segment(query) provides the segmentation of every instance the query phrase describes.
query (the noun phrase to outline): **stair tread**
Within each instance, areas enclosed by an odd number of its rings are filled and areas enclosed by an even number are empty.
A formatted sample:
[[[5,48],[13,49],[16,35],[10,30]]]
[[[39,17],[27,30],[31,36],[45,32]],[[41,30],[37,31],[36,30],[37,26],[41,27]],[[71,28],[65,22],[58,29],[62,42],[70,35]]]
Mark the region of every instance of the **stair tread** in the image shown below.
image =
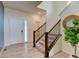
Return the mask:
[[[44,46],[45,46],[44,42],[39,42],[39,44],[43,45]]]
[[[48,37],[49,40],[52,40],[56,38],[56,36],[52,37]]]
[[[45,41],[40,41],[39,44],[43,45],[44,47],[45,45]],[[52,44],[52,41],[48,41],[48,46],[49,46],[51,42]]]
[[[36,48],[42,53],[46,52],[45,51],[45,50],[44,46],[38,43],[37,42]]]
[[[59,34],[51,34],[53,33],[49,34],[51,36],[57,36]]]
[[[36,48],[38,50],[40,50],[38,51],[44,54],[45,52],[45,50],[42,50],[41,47],[40,49],[38,45]],[[44,47],[43,46],[43,48],[44,48]]]
[[[45,53],[45,39],[41,39],[37,44],[36,46],[37,50],[38,50],[42,53]],[[53,34],[49,37],[47,38],[49,38],[48,41],[48,46],[50,46],[50,45],[55,39],[57,35],[56,33],[56,35],[54,34],[56,36],[53,36]],[[52,36],[54,37],[51,37]]]
[[[61,34],[60,33],[54,41],[49,48],[50,49],[54,46],[59,38],[60,38]]]
[[[51,44],[53,40],[51,38],[49,41],[48,39],[48,45],[50,42]],[[42,39],[43,42],[45,42],[45,39]]]

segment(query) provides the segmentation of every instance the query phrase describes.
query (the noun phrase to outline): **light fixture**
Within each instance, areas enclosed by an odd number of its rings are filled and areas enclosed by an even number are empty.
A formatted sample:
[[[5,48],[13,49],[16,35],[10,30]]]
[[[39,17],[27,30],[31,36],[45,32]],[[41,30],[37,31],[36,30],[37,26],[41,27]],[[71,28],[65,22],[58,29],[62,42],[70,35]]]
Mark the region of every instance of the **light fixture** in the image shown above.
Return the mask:
[[[67,5],[68,5],[73,1],[68,1]]]

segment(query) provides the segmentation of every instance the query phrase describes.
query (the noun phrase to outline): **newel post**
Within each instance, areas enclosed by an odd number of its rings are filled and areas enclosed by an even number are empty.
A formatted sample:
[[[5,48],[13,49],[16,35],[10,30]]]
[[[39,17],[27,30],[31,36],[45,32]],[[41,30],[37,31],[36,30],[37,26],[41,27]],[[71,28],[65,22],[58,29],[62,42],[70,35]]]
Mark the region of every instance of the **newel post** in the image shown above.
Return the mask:
[[[48,33],[46,31],[45,36],[45,58],[48,58],[49,56],[48,45]]]
[[[35,41],[35,31],[33,31],[33,47],[35,47],[36,46]]]

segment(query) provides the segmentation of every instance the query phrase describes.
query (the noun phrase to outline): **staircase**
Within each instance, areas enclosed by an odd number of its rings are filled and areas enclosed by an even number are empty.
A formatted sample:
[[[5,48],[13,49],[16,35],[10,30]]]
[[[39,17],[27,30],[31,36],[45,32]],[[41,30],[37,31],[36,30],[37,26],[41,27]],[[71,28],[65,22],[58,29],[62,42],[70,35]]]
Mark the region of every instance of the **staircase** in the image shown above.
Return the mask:
[[[47,58],[49,57],[49,53],[55,44],[56,44],[57,40],[60,38],[61,34],[60,34],[60,22],[62,21],[60,20],[52,27],[49,32],[46,32],[46,23],[43,24],[43,25],[40,26],[36,31],[33,32],[33,47],[34,47],[39,50],[40,52],[46,55],[45,56]],[[40,33],[40,34],[39,34]],[[39,35],[38,34],[39,34]]]
[[[38,43],[37,41],[36,47],[40,52],[45,53],[45,47],[44,49],[45,45],[45,39],[41,39]],[[49,38],[48,42],[48,46],[50,46],[51,43],[55,40],[57,35],[55,34],[49,34],[48,40]],[[41,50],[41,48],[42,48],[42,49]]]

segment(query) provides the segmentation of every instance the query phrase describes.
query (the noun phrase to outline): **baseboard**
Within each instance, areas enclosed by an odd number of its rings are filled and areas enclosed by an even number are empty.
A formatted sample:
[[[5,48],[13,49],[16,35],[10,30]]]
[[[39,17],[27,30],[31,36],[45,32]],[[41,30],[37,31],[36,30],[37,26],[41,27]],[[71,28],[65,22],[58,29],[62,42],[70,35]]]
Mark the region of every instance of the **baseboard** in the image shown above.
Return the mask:
[[[51,58],[56,55],[60,53],[61,52],[63,51],[61,50],[55,53],[53,53],[55,54],[49,57]]]
[[[53,56],[58,54],[63,51],[61,50],[55,53],[54,54]]]
[[[1,49],[0,55],[2,55],[2,53],[8,48],[4,47]]]

